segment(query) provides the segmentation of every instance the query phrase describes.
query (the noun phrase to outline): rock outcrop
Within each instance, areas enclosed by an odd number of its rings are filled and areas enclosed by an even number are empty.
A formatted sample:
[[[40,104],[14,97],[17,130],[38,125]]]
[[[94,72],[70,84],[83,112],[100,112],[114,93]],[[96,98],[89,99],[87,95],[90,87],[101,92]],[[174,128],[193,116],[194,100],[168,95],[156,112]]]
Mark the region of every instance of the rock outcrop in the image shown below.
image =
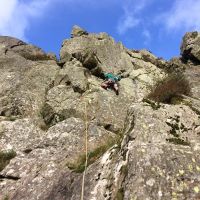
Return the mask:
[[[80,199],[89,200],[119,200],[196,199],[200,199],[200,160],[199,156],[200,150],[200,80],[199,33],[195,32],[186,34],[181,45],[181,57],[174,58],[167,62],[144,49],[139,51],[128,49],[105,33],[92,34],[77,26],[74,26],[71,33],[71,38],[63,41],[59,61],[54,54],[47,54],[37,47],[14,38],[0,36],[0,78],[1,82],[0,91],[0,199],[23,200],[76,200]],[[100,86],[103,80],[102,72],[111,72],[121,76],[119,96],[111,90],[105,90]],[[85,167],[87,149],[87,169]],[[82,180],[84,174],[84,185]]]
[[[183,42],[181,46],[181,53],[183,57],[187,60],[189,59],[189,60],[200,63],[200,34],[197,32],[188,32],[190,33],[186,33],[183,39]]]

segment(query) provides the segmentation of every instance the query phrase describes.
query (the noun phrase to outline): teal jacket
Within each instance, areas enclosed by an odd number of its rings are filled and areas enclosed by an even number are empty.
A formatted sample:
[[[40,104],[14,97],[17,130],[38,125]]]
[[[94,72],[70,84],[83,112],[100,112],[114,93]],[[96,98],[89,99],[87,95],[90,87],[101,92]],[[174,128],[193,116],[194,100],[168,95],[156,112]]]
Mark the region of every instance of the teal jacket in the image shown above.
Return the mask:
[[[121,80],[121,77],[113,74],[111,73],[103,73],[106,80],[111,79],[116,82]]]

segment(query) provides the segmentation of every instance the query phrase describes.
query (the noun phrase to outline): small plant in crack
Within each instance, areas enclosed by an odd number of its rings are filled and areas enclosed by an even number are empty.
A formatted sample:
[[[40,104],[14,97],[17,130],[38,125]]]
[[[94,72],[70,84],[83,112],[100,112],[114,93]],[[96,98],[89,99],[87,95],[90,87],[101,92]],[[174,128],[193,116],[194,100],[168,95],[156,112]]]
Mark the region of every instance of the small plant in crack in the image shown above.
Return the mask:
[[[116,198],[116,200],[123,200],[124,198],[124,189],[122,188],[120,188],[117,193]]]
[[[93,150],[88,153],[88,164],[87,166],[91,165],[93,163],[98,159],[110,148],[116,144],[118,145],[120,140],[117,136],[117,138],[109,137],[106,142],[100,146]],[[68,168],[72,170],[77,173],[82,173],[85,169],[85,154],[81,154],[76,161],[71,163],[67,163]]]
[[[147,98],[144,98],[143,101],[144,102],[148,104],[152,107],[153,110],[159,110],[157,109],[161,108],[160,102],[156,102]]]
[[[184,140],[180,138],[170,138],[166,139],[167,141],[174,144],[179,145],[189,146],[191,144],[189,142]]]
[[[2,199],[5,200],[9,200],[9,195],[4,195],[6,196]]]
[[[0,151],[0,171],[2,171],[6,166],[7,165],[9,164],[10,160],[16,156],[16,152],[14,150],[10,150],[8,151]]]

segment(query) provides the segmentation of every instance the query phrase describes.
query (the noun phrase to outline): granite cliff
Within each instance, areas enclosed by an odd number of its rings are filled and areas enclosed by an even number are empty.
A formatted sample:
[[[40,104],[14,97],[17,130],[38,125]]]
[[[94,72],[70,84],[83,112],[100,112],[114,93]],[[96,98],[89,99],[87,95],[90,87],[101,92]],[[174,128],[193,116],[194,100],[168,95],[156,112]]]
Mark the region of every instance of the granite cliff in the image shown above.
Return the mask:
[[[59,61],[53,53],[47,54],[39,48],[14,38],[4,36],[0,36],[0,183],[0,199],[21,200],[123,200],[172,200],[200,199],[200,46],[200,33],[196,32],[186,33],[182,40],[180,57],[172,58],[169,62],[157,57],[147,50],[134,50],[128,49],[121,43],[117,43],[107,33],[92,34],[77,26],[73,26],[71,38],[63,41]],[[112,91],[101,88],[102,78],[102,72],[112,72],[121,76],[119,96]],[[88,153],[87,160],[88,165],[85,171],[85,160],[86,140]],[[85,180],[82,184],[83,173]]]

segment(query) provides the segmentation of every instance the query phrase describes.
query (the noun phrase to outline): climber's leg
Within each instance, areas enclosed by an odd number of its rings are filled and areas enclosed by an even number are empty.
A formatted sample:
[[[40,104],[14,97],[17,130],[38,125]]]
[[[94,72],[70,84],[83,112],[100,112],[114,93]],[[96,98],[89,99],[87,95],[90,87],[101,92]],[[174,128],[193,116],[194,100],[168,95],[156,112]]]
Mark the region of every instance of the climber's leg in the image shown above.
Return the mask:
[[[101,86],[103,88],[107,90],[107,89],[109,86],[108,81],[106,81],[102,83]]]
[[[113,86],[114,90],[116,93],[117,96],[119,93],[119,88],[117,83],[116,82]]]

